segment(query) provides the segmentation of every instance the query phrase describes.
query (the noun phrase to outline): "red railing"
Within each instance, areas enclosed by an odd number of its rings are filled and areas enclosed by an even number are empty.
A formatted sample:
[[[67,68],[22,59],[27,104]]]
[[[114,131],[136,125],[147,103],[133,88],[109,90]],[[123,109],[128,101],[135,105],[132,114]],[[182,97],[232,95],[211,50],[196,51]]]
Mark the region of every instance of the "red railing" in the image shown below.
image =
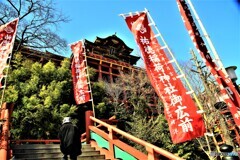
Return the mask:
[[[158,160],[160,155],[165,157],[169,159],[179,160],[183,160],[183,159],[167,151],[135,137],[105,122],[116,122],[112,116],[109,120],[102,121],[93,117],[92,111],[86,111],[86,133],[82,134],[81,138],[82,142],[87,142],[85,143],[90,144],[97,149],[103,154],[105,155],[107,159],[115,160],[114,153],[114,146],[116,146],[137,159],[152,160]],[[35,140],[31,139],[23,140],[8,140],[9,126],[9,111],[13,110],[5,106],[5,110],[3,106],[1,113],[1,119],[4,119],[1,136],[0,160],[6,160],[11,158],[11,150],[9,147],[9,143],[13,143],[17,144],[28,143],[28,144],[33,143],[43,144],[56,143],[60,143],[59,139],[45,140]],[[91,135],[90,132],[94,132],[109,142],[109,149],[107,150],[99,147],[95,141],[91,139]],[[147,154],[144,153],[128,145],[116,137],[120,135],[129,140],[143,146],[145,149]]]
[[[11,140],[11,143],[14,144],[25,144],[23,143],[32,144],[47,144],[56,143],[60,143],[60,140],[58,139],[44,140],[39,140],[35,139],[37,140],[33,139],[26,139],[24,140]]]
[[[40,140],[41,139],[25,139],[23,140],[9,140],[8,142],[12,144],[50,144],[54,143],[56,144],[60,144],[60,140],[58,139],[47,139],[49,140],[44,139]],[[12,151],[10,147],[9,149],[9,143],[8,145],[5,141],[6,145],[4,146],[6,146],[2,151],[4,152],[0,153],[0,160],[5,160],[10,159],[13,155],[12,156]],[[115,116],[113,116],[108,119],[103,119],[102,121],[107,123],[110,124],[115,124],[117,123],[117,119],[116,121]],[[81,135],[81,139],[82,143],[85,142],[86,142],[86,132]],[[98,128],[102,126],[100,123],[98,126],[95,126]],[[6,123],[5,120],[4,122]],[[9,123],[8,120],[7,122]],[[1,132],[0,134],[1,136]],[[7,133],[6,135],[8,135]]]
[[[133,136],[123,131],[104,122],[93,117],[93,115],[92,111],[87,111],[86,114],[86,142],[87,144],[91,144],[97,148],[97,143],[91,140],[90,131],[94,132],[102,137],[109,142],[109,150],[98,148],[103,154],[105,154],[107,159],[109,159],[113,160],[117,157],[114,157],[114,146],[116,146],[124,151],[128,153],[137,159],[143,160],[158,160],[160,155],[170,159],[177,160],[183,160],[183,159],[165,150],[160,148],[140,139]],[[136,143],[145,147],[147,154],[145,154],[128,145],[124,143],[118,139],[115,138],[117,134],[122,136]],[[94,122],[106,128],[106,130],[102,130],[94,126]]]

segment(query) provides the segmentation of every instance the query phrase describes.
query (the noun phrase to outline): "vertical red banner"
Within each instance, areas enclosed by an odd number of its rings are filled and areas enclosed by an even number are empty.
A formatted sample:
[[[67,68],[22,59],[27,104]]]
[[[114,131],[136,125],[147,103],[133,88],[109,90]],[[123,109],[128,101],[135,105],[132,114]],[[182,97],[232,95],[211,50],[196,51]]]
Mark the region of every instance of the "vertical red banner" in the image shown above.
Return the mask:
[[[11,57],[8,56],[11,54],[14,43],[15,37],[16,37],[17,27],[19,19],[17,18],[12,21],[6,24],[0,26],[0,89],[2,86],[1,82],[3,78],[5,76],[3,72],[7,65],[7,59]]]
[[[187,4],[184,0],[177,0],[177,3],[183,20],[186,28],[194,44],[201,56],[206,65],[207,66],[219,85],[221,94],[229,109],[237,126],[240,128],[240,97],[237,91],[230,78],[225,75],[223,71],[217,67],[217,66],[209,53],[210,53],[207,48],[195,23]]]
[[[83,43],[82,41],[78,41],[78,42],[71,45],[71,48],[73,55],[71,70],[72,68],[72,73],[74,92],[74,97],[77,105],[78,104],[82,104],[88,102],[90,99],[90,94],[86,72],[85,55],[86,57],[84,50]]]
[[[173,143],[178,143],[193,139],[204,135],[205,131],[205,127],[203,119],[201,115],[197,113],[197,108],[194,102],[183,85],[179,77],[176,73],[170,61],[162,48],[155,37],[153,32],[150,27],[146,13],[139,13],[141,14],[126,17],[126,22],[129,28],[132,32],[140,49],[143,56],[147,74],[151,82],[151,83],[159,97],[163,100],[164,106],[164,110],[166,118],[168,122],[169,127],[171,136]]]

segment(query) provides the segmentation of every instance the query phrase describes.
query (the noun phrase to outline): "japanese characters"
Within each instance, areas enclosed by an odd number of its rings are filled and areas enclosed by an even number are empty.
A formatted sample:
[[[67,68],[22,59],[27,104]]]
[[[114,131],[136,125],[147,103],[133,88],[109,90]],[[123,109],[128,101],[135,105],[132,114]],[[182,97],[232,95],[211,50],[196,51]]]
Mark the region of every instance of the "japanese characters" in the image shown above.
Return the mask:
[[[72,61],[72,73],[74,89],[74,95],[76,103],[77,104],[81,104],[89,101],[90,99],[90,95],[87,78],[86,72],[86,68],[84,56],[86,56],[84,52],[83,42],[82,41],[78,41],[78,42],[71,45],[71,47],[74,57]]]

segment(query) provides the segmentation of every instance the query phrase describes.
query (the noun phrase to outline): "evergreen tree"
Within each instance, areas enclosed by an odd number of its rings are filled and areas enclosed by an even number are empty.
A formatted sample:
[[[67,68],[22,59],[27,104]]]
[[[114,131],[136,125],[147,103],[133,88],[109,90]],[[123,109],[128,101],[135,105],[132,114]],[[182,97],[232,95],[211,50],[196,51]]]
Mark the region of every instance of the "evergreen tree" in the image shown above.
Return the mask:
[[[7,87],[4,94],[5,102],[10,102],[14,103],[14,109],[12,117],[12,122],[11,135],[13,139],[52,139],[57,138],[57,134],[60,127],[62,118],[65,116],[69,116],[73,115],[77,107],[73,105],[73,101],[71,96],[72,86],[72,82],[70,69],[70,63],[69,59],[62,60],[61,66],[57,67],[54,63],[50,61],[45,64],[41,64],[38,62],[34,62],[30,60],[26,60],[19,54],[15,54],[10,70],[8,79],[7,80]]]

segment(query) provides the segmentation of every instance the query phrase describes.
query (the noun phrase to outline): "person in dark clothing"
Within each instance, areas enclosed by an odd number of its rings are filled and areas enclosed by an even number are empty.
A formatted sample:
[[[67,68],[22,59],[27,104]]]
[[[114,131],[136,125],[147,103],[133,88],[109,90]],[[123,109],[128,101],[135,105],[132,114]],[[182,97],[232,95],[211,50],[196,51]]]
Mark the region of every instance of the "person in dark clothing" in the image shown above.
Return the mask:
[[[58,135],[60,140],[60,149],[63,154],[64,154],[63,159],[64,160],[68,160],[68,155],[70,155],[70,159],[73,160],[77,160],[77,156],[81,154],[82,153],[81,150],[82,147],[80,137],[80,131],[79,131],[77,126],[72,124],[71,119],[70,117],[65,117],[63,120],[63,122]]]

